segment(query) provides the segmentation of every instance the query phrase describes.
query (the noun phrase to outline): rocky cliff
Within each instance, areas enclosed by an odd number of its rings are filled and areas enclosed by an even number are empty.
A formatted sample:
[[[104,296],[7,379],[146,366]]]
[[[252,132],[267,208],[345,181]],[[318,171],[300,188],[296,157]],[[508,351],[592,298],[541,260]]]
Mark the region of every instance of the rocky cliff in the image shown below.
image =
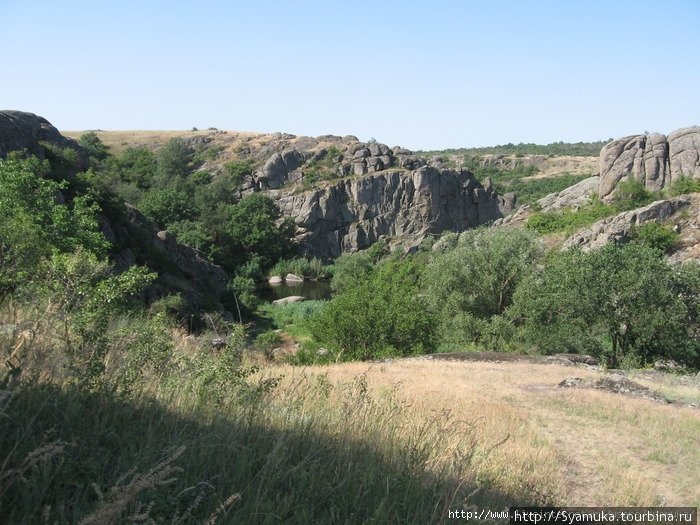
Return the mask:
[[[10,151],[25,150],[43,160],[45,153],[42,143],[62,148],[69,148],[75,150],[80,158],[87,159],[82,149],[75,140],[65,137],[52,125],[47,120],[32,113],[18,111],[4,110],[0,112],[0,158],[5,157]]]
[[[123,271],[133,264],[146,265],[158,273],[158,280],[147,292],[152,298],[170,293],[180,293],[187,304],[195,310],[220,308],[219,299],[228,279],[222,268],[209,262],[194,249],[178,244],[168,232],[161,232],[135,208],[126,204],[123,210],[99,218],[106,239],[112,243],[113,249],[111,256],[116,271]],[[69,148],[76,151],[78,158],[88,159],[86,153],[75,140],[64,137],[48,121],[31,113],[15,111],[0,111],[0,159],[13,151],[25,151],[42,159],[46,157],[45,147]]]
[[[643,183],[651,191],[658,191],[669,186],[672,181],[682,176],[700,179],[700,127],[678,129],[667,137],[658,133],[630,136],[615,140],[602,148],[599,160],[600,179],[599,196],[605,200],[609,200],[614,189],[623,178],[630,177]]]
[[[648,222],[673,223],[674,230],[680,233],[680,245],[673,258],[678,261],[698,258],[698,231],[698,222],[700,215],[700,194],[692,194],[656,201],[646,206],[622,213],[615,216],[598,221],[589,227],[581,230],[566,240],[563,246],[564,249],[576,247],[586,251],[602,247],[609,243],[623,243],[628,241],[633,228]]]
[[[393,236],[404,247],[417,246],[428,234],[437,234],[447,230],[460,231],[492,222],[512,210],[515,203],[515,195],[501,197],[495,193],[489,181],[482,185],[466,170],[456,171],[424,166],[414,170],[390,170],[363,177],[344,180],[321,188],[297,194],[293,193],[281,194],[277,200],[282,213],[293,218],[298,226],[298,240],[306,252],[325,259],[336,257],[342,253],[355,251],[368,247],[380,238]]]

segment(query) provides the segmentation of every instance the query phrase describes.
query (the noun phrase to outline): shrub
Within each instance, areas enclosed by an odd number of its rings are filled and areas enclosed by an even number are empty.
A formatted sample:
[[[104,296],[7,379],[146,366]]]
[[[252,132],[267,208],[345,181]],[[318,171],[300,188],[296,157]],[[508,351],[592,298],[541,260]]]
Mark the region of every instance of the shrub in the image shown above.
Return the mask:
[[[157,171],[158,163],[156,155],[145,147],[127,147],[113,162],[114,168],[119,176],[123,181],[135,184],[140,189],[147,189],[151,187]]]
[[[614,191],[614,201],[618,206],[619,210],[631,209],[647,205],[653,201],[653,195],[650,191],[646,189],[643,182],[633,179],[629,179],[620,181]]]
[[[682,175],[679,178],[675,179],[671,182],[670,189],[670,195],[678,195],[697,192],[700,192],[700,179],[695,179],[691,177]]]
[[[87,152],[89,156],[99,160],[104,160],[108,155],[108,149],[100,139],[95,132],[91,131],[83,134],[79,137],[78,142]]]
[[[432,352],[435,348],[435,318],[430,314],[424,299],[418,294],[416,267],[410,260],[383,263],[369,280],[356,283],[340,292],[317,314],[310,321],[310,331],[317,342],[334,347],[345,359],[369,359],[387,355],[406,355]]]
[[[670,253],[674,248],[678,240],[678,234],[672,228],[653,222],[649,222],[639,226],[634,227],[630,233],[630,238],[642,244],[646,245],[663,253]]]
[[[546,352],[576,351],[604,355],[609,365],[615,367],[625,358],[636,354],[642,362],[649,362],[658,356],[693,362],[697,360],[697,340],[688,329],[688,323],[696,296],[689,295],[686,302],[678,288],[687,285],[689,277],[679,277],[663,259],[658,251],[639,243],[632,242],[621,247],[613,245],[588,253],[570,251],[552,256],[540,274],[524,281],[515,293],[513,316],[522,322],[526,339]]]
[[[251,159],[242,160],[230,161],[224,164],[224,167],[228,176],[236,186],[240,186],[248,176],[252,175],[256,163]]]
[[[23,159],[12,155],[4,160],[0,159],[0,206],[3,216],[0,222],[0,294],[12,289],[18,285],[29,280],[36,271],[41,259],[56,251],[66,253],[82,248],[101,257],[106,255],[109,245],[100,231],[96,218],[99,208],[88,196],[75,197],[70,203],[64,203],[60,192],[67,184],[45,179],[49,172],[49,166],[35,158]]]
[[[192,221],[196,216],[196,210],[188,194],[183,191],[171,188],[166,188],[148,192],[141,201],[140,206],[141,211],[161,228],[165,228],[172,224],[184,221]]]

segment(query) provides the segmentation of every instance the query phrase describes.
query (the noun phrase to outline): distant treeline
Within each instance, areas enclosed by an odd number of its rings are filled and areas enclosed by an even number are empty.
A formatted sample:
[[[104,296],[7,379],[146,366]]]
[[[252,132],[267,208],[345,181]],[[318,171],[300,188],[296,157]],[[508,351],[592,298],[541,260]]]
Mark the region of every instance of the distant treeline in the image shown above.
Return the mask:
[[[531,143],[507,144],[488,147],[451,149],[417,152],[428,155],[446,155],[450,154],[469,155],[487,155],[491,154],[522,155],[576,156],[598,156],[603,146],[614,139],[610,139],[593,142],[581,142],[573,143],[557,142],[544,145],[540,145]]]

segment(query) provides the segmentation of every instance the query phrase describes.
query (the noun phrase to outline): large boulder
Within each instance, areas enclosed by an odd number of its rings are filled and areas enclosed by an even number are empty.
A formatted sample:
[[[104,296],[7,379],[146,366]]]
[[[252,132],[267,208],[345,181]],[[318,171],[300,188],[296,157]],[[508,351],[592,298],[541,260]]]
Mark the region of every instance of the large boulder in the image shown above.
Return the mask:
[[[61,148],[68,148],[76,151],[79,160],[87,167],[87,155],[83,148],[74,140],[63,136],[52,124],[45,119],[32,113],[8,110],[2,110],[0,114],[0,158],[4,158],[11,151],[26,151],[42,159],[46,156],[42,143]]]
[[[576,207],[581,206],[589,202],[592,194],[597,194],[600,179],[597,175],[583,180],[559,192],[552,193],[538,200],[537,203],[540,207],[542,211],[550,211],[566,207]]]
[[[608,144],[602,148],[599,159],[600,178],[599,187],[599,193],[602,199],[609,196],[621,180],[626,177],[631,176],[638,179],[640,175],[643,176],[645,159],[644,158],[646,139],[646,135],[635,135],[619,139]]]
[[[629,235],[634,227],[651,221],[660,222],[667,220],[679,211],[693,204],[693,198],[687,194],[675,198],[656,201],[646,206],[626,212],[621,213],[613,217],[603,219],[578,232],[566,240],[563,246],[564,249],[578,247],[585,251],[602,247],[610,242],[619,243],[624,242],[629,239]]]
[[[599,159],[600,178],[599,195],[605,200],[610,200],[614,190],[621,180],[630,178],[642,182],[648,190],[657,192],[667,187],[674,181],[682,176],[700,179],[700,127],[690,127],[677,130],[667,137],[658,133],[630,136],[615,140],[602,148]]]
[[[678,178],[682,175],[700,180],[700,127],[696,126],[677,130],[668,136],[671,180]]]

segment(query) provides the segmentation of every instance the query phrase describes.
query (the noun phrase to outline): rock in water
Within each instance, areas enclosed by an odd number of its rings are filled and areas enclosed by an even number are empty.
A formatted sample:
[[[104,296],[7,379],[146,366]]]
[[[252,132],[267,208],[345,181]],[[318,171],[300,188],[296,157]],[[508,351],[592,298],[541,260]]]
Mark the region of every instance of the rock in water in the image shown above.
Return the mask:
[[[306,298],[302,296],[289,296],[287,297],[275,300],[272,303],[276,305],[283,305],[290,304],[298,302],[301,302],[306,300]]]

